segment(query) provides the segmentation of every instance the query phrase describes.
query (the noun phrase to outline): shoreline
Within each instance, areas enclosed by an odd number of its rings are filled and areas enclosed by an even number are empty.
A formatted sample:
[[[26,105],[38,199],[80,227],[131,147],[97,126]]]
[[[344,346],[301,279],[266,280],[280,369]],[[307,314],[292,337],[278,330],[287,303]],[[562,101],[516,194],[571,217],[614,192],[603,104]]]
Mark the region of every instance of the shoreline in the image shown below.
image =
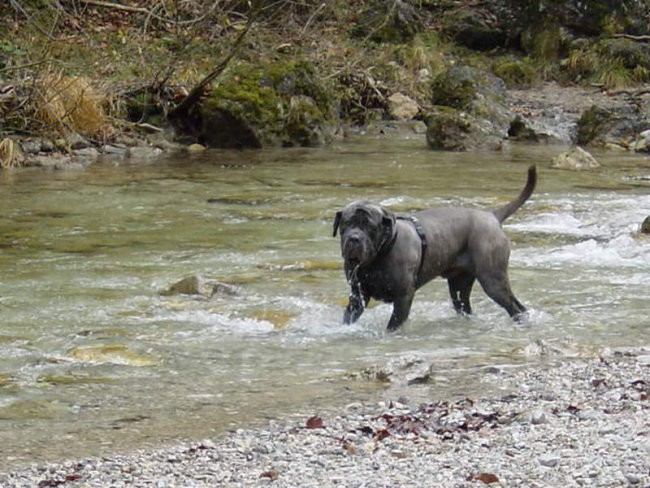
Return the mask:
[[[650,347],[609,351],[596,359],[571,359],[548,368],[498,369],[486,373],[485,381],[500,386],[487,397],[456,401],[446,400],[415,406],[392,401],[367,404],[351,403],[337,415],[296,414],[261,427],[240,429],[212,439],[153,450],[138,450],[128,454],[33,465],[0,474],[0,485],[8,487],[119,487],[123,486],[206,487],[241,487],[256,486],[303,487],[344,486],[348,487],[441,486],[650,486]]]

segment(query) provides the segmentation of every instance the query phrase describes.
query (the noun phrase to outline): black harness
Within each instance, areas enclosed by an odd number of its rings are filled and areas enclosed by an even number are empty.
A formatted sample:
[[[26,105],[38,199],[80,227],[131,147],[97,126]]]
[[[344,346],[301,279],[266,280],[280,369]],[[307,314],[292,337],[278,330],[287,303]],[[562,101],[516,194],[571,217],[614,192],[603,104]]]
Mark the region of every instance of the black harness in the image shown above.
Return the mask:
[[[399,216],[398,219],[408,221],[412,223],[420,239],[421,243],[421,252],[420,261],[418,269],[416,276],[416,285],[419,281],[419,279],[424,262],[427,245],[426,235],[424,229],[417,218],[413,216]]]
[[[421,241],[421,252],[420,261],[415,279],[416,287],[419,283],[420,275],[423,267],[427,245],[426,235],[424,229],[417,218],[413,216],[398,216],[397,219],[410,222],[414,227]],[[349,283],[351,287],[351,291],[350,302],[353,308],[358,308],[362,310],[365,306],[365,301],[358,276],[358,267],[351,271],[349,278]],[[375,260],[384,256],[390,252],[397,238],[397,231],[395,231],[392,236],[386,239],[381,245],[375,257]]]

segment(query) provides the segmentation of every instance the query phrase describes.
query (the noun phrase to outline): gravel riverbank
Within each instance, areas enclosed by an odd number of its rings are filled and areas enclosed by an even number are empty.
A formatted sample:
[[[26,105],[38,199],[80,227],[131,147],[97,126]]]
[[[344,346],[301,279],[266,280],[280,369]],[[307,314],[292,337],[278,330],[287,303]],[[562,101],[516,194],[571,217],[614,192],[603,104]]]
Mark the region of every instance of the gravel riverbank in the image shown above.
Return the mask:
[[[338,415],[298,416],[283,422],[272,422],[263,428],[239,430],[215,439],[152,451],[140,451],[122,455],[31,466],[0,475],[1,487],[237,487],[264,486],[287,487],[404,487],[519,486],[532,487],[607,486],[650,486],[650,348],[607,354],[598,359],[567,360],[552,367],[515,370],[494,368],[486,372],[485,381],[494,386],[491,397],[438,402],[415,406],[404,403],[352,404]]]

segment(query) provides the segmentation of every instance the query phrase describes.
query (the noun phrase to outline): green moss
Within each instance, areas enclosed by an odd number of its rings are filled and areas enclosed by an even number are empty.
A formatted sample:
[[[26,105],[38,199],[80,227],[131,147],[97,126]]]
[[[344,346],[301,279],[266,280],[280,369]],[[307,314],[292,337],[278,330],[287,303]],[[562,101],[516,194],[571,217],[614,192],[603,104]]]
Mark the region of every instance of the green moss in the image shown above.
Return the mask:
[[[530,88],[538,83],[540,77],[536,67],[529,58],[519,60],[511,60],[505,61],[496,65],[493,70],[494,74],[503,80],[509,88]]]
[[[302,60],[256,64],[241,63],[232,69],[219,85],[213,89],[208,97],[203,101],[201,110],[204,123],[204,139],[209,145],[222,146],[260,147],[267,145],[319,145],[325,142],[322,129],[335,122],[336,117],[332,91],[318,79],[312,65]]]
[[[577,143],[580,145],[586,145],[597,139],[600,135],[606,131],[611,124],[613,116],[611,112],[607,110],[594,105],[589,109],[583,113],[577,123]]]
[[[432,104],[435,105],[451,107],[458,109],[465,109],[469,107],[476,96],[476,83],[473,78],[462,76],[451,78],[445,72],[437,77],[432,84]]]

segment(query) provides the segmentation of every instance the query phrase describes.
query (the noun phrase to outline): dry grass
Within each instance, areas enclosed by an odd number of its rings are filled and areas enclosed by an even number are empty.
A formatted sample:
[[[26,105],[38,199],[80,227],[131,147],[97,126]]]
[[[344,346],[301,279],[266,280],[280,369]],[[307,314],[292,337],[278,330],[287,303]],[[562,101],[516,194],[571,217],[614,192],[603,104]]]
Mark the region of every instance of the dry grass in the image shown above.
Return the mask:
[[[37,119],[46,126],[65,136],[73,132],[89,137],[106,138],[112,129],[109,123],[103,108],[105,97],[97,93],[91,86],[85,77],[70,77],[51,73],[43,76],[37,84],[35,101],[36,105],[34,112]]]
[[[6,138],[0,141],[0,167],[5,169],[20,166],[20,151],[16,143],[12,139]]]

